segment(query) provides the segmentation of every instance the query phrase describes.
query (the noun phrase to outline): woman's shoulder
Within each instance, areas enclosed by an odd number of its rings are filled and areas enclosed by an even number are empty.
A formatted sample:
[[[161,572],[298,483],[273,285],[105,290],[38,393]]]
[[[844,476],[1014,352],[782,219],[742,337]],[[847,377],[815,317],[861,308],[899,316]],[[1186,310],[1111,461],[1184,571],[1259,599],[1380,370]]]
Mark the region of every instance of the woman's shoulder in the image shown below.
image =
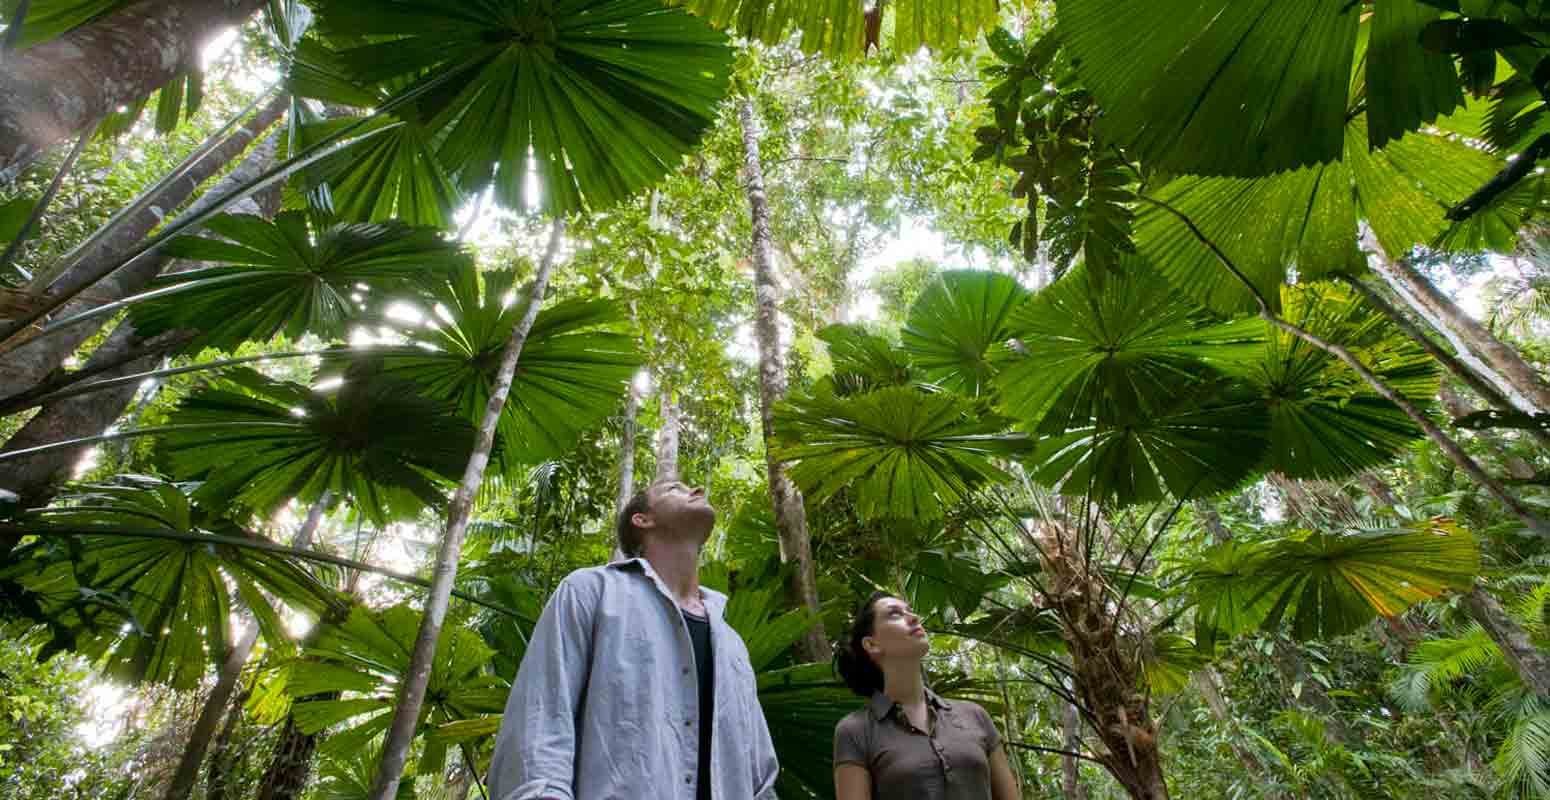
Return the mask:
[[[837,723],[835,731],[836,736],[848,734],[858,735],[864,733],[871,722],[868,709],[864,706],[849,713]]]

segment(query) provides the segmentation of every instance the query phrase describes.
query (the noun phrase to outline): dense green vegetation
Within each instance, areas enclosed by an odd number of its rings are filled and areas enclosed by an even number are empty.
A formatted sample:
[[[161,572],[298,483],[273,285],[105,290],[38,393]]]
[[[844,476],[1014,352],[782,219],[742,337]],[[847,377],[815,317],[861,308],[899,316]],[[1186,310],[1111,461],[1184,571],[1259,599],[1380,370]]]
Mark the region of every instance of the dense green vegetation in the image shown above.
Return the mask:
[[[828,651],[855,603],[879,587],[906,597],[932,630],[931,685],[993,711],[1028,798],[1550,798],[1550,243],[1542,159],[1550,155],[1550,29],[1538,2],[1449,0],[1064,0],[1012,3],[654,0],[0,0],[0,786],[0,798],[478,798],[508,690],[547,592],[569,571],[610,559],[613,515],[632,490],[669,474],[706,487],[721,516],[701,570],[747,643],[782,767],[781,797],[830,797],[832,725],[860,703],[835,680]]]

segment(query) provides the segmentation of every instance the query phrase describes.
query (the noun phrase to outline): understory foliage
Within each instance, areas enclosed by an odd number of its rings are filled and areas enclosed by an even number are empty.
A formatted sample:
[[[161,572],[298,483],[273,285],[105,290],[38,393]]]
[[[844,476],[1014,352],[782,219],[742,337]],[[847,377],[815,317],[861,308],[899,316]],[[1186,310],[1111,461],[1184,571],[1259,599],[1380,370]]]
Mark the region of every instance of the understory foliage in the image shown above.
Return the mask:
[[[185,42],[174,75],[123,47],[81,52],[70,68],[159,78],[74,130],[43,130],[50,93],[24,92],[0,117],[0,797],[27,798],[480,798],[508,693],[545,600],[566,573],[610,560],[617,507],[659,476],[706,487],[720,520],[703,554],[701,583],[730,595],[725,617],[746,641],[789,798],[831,798],[833,725],[858,705],[825,661],[802,658],[813,626],[838,640],[857,601],[880,589],[906,598],[932,634],[928,684],[992,713],[1026,798],[1550,798],[1550,396],[1542,158],[1550,154],[1550,32],[1537,4],[1372,0],[1092,0],[848,3],[831,0],[273,0],[224,37]],[[0,62],[36,64],[125,26],[149,31],[200,4],[0,0]],[[814,575],[806,576],[772,507],[771,468],[800,488]],[[780,320],[756,327],[756,303],[774,299]],[[818,606],[792,600],[790,585],[816,586]]]

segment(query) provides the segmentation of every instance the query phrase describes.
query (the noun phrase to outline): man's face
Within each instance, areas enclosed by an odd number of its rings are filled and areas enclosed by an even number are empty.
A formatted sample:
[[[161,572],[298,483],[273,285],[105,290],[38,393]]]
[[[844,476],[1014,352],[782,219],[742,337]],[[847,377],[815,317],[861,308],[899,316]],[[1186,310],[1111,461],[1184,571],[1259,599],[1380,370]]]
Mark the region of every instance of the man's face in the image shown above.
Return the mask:
[[[650,515],[655,527],[676,530],[704,532],[707,536],[715,522],[715,509],[708,503],[703,489],[690,487],[680,481],[664,481],[653,485],[649,490],[650,504]]]

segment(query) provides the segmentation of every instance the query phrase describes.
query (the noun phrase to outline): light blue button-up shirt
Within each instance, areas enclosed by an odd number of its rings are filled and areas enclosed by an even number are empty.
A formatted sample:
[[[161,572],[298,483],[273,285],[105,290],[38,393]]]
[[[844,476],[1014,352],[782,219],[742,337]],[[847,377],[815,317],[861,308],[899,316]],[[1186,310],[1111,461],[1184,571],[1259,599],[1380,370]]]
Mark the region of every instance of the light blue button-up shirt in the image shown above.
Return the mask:
[[[551,596],[537,624],[510,695],[489,770],[488,783],[492,800],[626,800],[695,800],[698,775],[699,699],[693,649],[685,622],[669,590],[644,559],[636,558],[570,573]],[[773,800],[778,768],[746,646],[724,620],[725,595],[702,588],[711,627],[714,693],[710,774],[713,800]]]

